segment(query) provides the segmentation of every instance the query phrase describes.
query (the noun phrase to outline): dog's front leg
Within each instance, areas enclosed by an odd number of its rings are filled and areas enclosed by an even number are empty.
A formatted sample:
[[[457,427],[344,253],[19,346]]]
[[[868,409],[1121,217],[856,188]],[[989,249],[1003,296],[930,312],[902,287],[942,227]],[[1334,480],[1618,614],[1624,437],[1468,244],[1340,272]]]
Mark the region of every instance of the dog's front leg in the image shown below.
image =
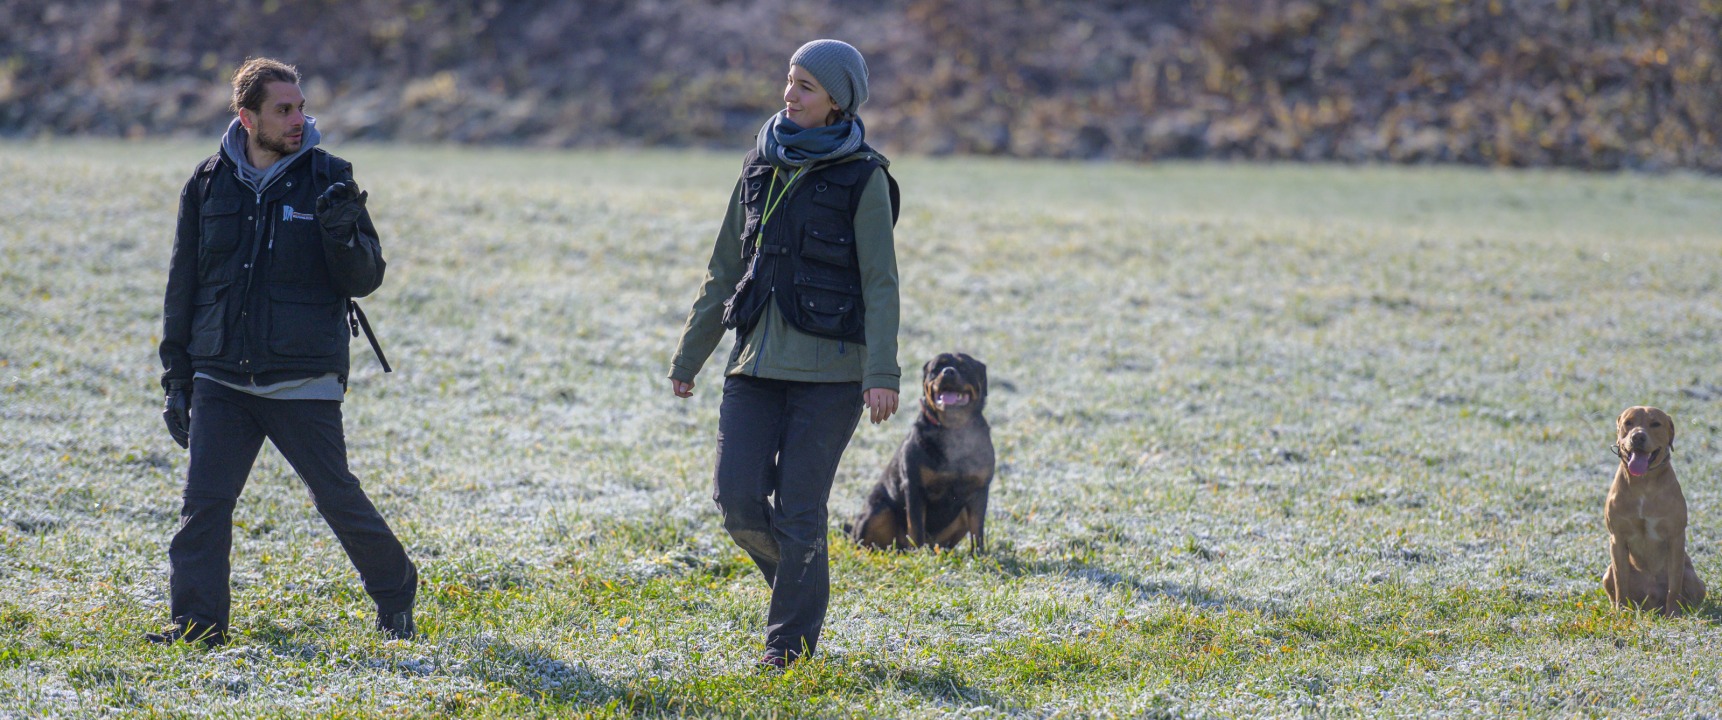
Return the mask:
[[[985,519],[988,502],[988,493],[984,488],[975,494],[968,500],[967,511],[970,531],[971,549],[971,555],[977,555],[985,552],[985,539],[984,529]]]
[[[1605,592],[1612,601],[1618,606],[1624,606],[1629,602],[1622,590],[1622,576],[1631,566],[1624,544],[1619,540],[1611,536],[1610,545],[1611,565],[1605,576]]]
[[[926,512],[926,501],[924,489],[920,482],[910,483],[905,496],[905,520],[907,528],[907,535],[912,547],[918,548],[923,546],[927,543]]]
[[[1665,616],[1675,616],[1684,612],[1681,603],[1683,601],[1686,558],[1684,528],[1679,532],[1674,532],[1668,542],[1668,548],[1664,568],[1668,578],[1667,585],[1667,594],[1663,610]]]

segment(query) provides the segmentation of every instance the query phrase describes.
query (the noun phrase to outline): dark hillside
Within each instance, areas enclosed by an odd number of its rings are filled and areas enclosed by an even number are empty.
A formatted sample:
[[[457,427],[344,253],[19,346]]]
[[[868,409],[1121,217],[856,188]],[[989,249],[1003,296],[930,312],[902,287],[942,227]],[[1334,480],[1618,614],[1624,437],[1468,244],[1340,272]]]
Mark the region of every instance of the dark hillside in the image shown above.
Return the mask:
[[[1048,157],[1295,159],[1722,171],[1722,0],[1168,0],[1147,2],[948,0],[797,2],[790,0],[428,3],[404,0],[130,1],[101,3],[0,0],[0,136],[214,134],[226,123],[226,76],[246,55],[269,54],[300,65],[314,110],[332,137],[564,146],[618,144],[743,145],[775,104],[784,62],[798,44],[814,37],[841,37],[861,47],[870,60],[876,94],[862,112],[885,150]]]

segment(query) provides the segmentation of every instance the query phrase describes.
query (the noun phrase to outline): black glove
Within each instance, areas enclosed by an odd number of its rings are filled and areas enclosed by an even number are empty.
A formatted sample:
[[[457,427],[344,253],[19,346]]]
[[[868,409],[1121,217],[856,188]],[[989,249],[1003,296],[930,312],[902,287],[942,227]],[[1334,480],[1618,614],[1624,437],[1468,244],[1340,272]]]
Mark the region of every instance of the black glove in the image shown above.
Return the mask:
[[[190,403],[192,388],[187,380],[168,381],[164,405],[163,418],[174,441],[183,448],[188,448],[190,427]]]
[[[368,193],[361,192],[354,181],[341,181],[331,185],[316,201],[316,215],[319,223],[330,239],[345,245],[351,245],[356,231],[356,224],[365,207],[365,203]]]

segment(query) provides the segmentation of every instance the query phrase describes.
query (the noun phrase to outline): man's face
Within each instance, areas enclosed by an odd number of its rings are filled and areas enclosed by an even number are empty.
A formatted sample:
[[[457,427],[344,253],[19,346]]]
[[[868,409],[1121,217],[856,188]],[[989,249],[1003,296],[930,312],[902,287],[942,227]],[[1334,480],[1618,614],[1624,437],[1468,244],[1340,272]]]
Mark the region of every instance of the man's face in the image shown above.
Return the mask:
[[[297,84],[276,80],[265,85],[265,99],[257,112],[241,108],[241,120],[258,145],[265,150],[283,156],[297,152],[302,145],[305,120],[303,95]]]

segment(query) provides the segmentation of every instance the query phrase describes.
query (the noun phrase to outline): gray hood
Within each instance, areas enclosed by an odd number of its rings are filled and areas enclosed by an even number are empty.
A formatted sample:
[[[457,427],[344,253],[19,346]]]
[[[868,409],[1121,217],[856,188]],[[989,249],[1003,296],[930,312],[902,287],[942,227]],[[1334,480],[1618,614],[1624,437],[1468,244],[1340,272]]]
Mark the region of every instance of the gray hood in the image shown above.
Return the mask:
[[[311,151],[320,142],[320,133],[316,127],[316,118],[306,115],[301,148],[291,155],[282,158],[265,170],[259,170],[250,163],[246,149],[248,133],[237,117],[233,119],[222,141],[221,149],[235,165],[238,178],[256,193],[261,193],[301,156]]]

